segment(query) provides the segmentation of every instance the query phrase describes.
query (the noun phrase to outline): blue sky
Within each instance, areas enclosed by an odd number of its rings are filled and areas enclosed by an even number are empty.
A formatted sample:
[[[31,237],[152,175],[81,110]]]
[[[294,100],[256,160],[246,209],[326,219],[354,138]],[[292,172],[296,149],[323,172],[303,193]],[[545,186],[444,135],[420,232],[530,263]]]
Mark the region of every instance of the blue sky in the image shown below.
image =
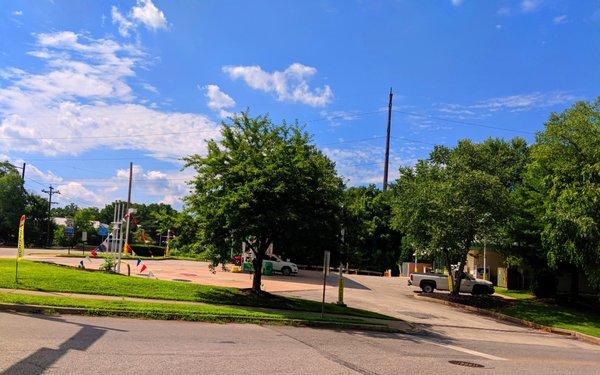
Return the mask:
[[[27,162],[27,189],[37,192],[51,183],[63,193],[58,202],[101,206],[115,199],[125,199],[129,160],[135,164],[134,201],[171,203],[180,208],[192,171],[182,171],[178,158],[191,153],[204,153],[204,140],[218,136],[219,121],[231,114],[249,108],[252,114],[269,113],[273,120],[299,121],[311,132],[317,145],[332,158],[349,186],[381,182],[388,90],[394,88],[391,170],[394,178],[400,165],[412,165],[416,159],[426,157],[434,144],[453,145],[458,139],[521,136],[531,142],[550,112],[563,110],[575,101],[596,98],[600,84],[600,2],[547,0],[494,1],[456,0],[424,1],[140,1],[4,1],[0,11],[0,157],[16,164]]]

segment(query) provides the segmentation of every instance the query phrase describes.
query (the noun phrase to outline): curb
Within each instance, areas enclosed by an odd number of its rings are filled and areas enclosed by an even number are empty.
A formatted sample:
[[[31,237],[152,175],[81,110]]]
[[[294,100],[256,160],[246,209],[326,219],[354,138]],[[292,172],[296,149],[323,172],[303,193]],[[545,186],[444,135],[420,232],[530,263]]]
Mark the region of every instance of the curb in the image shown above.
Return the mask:
[[[216,315],[202,314],[184,315],[177,313],[158,313],[154,312],[153,317],[158,315],[162,316],[163,320],[188,320],[202,322],[227,323],[281,324],[303,327],[325,328],[343,330],[357,330],[390,333],[406,333],[404,331],[380,324],[358,323],[339,323],[327,321],[313,321],[296,319],[260,318],[231,315]],[[134,318],[147,318],[148,314],[128,310],[108,309],[93,309],[40,305],[0,303],[0,311],[50,315],[60,314],[73,315],[104,316],[116,316]],[[192,317],[195,319],[184,319],[187,317]]]
[[[412,295],[416,299],[428,301],[453,307],[466,311],[482,315],[509,322],[515,324],[548,332],[561,335],[570,336],[578,340],[595,345],[600,345],[600,338],[585,334],[569,330],[547,326],[514,317],[493,311],[488,310],[449,301],[426,297],[416,294]]]

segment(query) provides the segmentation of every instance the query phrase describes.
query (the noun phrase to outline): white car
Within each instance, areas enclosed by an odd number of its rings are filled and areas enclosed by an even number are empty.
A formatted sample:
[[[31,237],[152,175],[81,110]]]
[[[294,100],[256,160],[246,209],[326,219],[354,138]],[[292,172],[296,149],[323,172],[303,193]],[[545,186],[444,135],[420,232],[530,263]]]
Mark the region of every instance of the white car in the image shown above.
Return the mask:
[[[291,262],[282,260],[279,256],[272,254],[274,255],[265,255],[263,262],[270,261],[273,265],[273,271],[282,273],[285,276],[289,276],[293,274],[298,274],[298,268],[296,264]]]

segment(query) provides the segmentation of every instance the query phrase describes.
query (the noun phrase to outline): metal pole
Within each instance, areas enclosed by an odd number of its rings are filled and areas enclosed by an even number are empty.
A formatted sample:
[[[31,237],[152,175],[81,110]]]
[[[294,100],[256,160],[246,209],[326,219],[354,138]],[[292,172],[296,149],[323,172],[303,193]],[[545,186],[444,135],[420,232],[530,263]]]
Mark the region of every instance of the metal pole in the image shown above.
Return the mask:
[[[120,211],[118,219],[119,219],[118,223],[119,233],[119,238],[117,252],[117,273],[120,273],[120,265],[121,261],[122,245],[123,233],[122,229],[123,219],[122,221],[123,208],[123,204],[121,203],[120,202],[119,207]]]
[[[483,262],[483,268],[484,266],[483,276],[484,280],[487,280],[487,276],[486,259],[486,241],[484,241],[484,245]]]
[[[386,139],[385,158],[384,169],[383,190],[386,191],[388,184],[388,179],[389,157],[390,140],[391,126],[392,103],[393,93],[391,88],[390,88],[388,108],[388,113],[387,128]]]
[[[131,198],[132,184],[133,168],[133,164],[131,161],[130,163],[129,180],[128,193],[128,197],[126,209],[126,223],[125,242],[125,246],[128,252],[129,229],[130,221],[130,214]]]
[[[117,203],[115,200],[114,204],[113,209],[114,207],[113,214],[113,221],[111,225],[112,238],[109,242],[109,250],[108,248],[109,253],[112,253],[114,249],[114,243],[116,231],[115,233],[116,226],[117,210]]]

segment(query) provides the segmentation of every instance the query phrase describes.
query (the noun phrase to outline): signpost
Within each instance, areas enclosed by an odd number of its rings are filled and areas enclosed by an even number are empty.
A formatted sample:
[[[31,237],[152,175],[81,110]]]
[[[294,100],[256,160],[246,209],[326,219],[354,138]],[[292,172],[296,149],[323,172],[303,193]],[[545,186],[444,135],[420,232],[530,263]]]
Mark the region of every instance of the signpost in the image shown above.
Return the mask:
[[[323,318],[324,312],[325,297],[326,285],[326,278],[329,271],[330,261],[330,251],[324,251],[324,255],[323,276],[323,288],[322,301],[321,318]]]
[[[20,218],[18,232],[18,237],[17,256],[15,266],[15,283],[18,284],[18,265],[20,260],[24,255],[24,231],[26,216],[23,214]]]
[[[69,236],[69,240],[68,253],[70,256],[71,241],[72,237],[74,237],[75,232],[74,227],[66,227],[65,229],[65,233],[68,238]]]
[[[87,241],[87,231],[83,231],[82,234],[81,238],[83,246],[82,247],[82,254],[85,254],[85,245]]]

